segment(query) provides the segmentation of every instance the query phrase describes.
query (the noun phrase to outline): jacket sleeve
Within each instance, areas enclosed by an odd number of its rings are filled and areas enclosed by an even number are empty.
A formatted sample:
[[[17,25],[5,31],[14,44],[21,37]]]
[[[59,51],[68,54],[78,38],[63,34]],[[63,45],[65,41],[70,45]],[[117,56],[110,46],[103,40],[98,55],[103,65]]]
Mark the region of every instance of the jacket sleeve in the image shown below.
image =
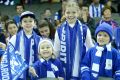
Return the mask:
[[[117,54],[115,62],[115,80],[120,80],[120,53],[117,52]]]
[[[84,58],[81,63],[81,80],[90,80],[90,72],[91,58],[91,53],[90,49],[89,49],[86,54]]]
[[[54,48],[55,56],[59,57],[60,47],[60,41],[58,33],[58,31],[56,30],[54,42],[54,46],[55,50]]]
[[[58,60],[59,66],[58,65],[59,69],[59,77],[65,78],[65,73],[63,69],[62,62],[61,64],[60,60]]]

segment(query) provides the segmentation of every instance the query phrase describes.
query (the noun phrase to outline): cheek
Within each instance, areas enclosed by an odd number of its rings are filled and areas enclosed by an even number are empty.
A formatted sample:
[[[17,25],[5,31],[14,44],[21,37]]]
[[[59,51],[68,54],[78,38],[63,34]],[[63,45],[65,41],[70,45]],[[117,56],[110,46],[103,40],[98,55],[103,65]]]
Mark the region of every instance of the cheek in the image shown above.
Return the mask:
[[[109,42],[110,40],[110,38],[106,38],[106,42]]]

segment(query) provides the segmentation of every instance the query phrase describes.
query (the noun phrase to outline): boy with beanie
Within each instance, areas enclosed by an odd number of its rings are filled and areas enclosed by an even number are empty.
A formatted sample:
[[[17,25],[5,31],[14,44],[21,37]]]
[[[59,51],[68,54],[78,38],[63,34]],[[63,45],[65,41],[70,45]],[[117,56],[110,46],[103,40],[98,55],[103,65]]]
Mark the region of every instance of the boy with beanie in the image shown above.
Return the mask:
[[[39,59],[37,59],[38,51],[38,45],[40,38],[34,31],[33,28],[35,24],[35,16],[33,12],[29,11],[26,11],[22,13],[20,17],[20,21],[22,29],[15,35],[13,36],[12,37],[9,42],[9,43],[13,44],[14,48],[15,46],[16,51],[20,52],[19,53],[25,60],[28,65],[32,65],[32,64]],[[19,80],[28,80],[29,76],[28,70],[27,70],[21,75]]]
[[[105,23],[102,23],[102,24],[98,26],[95,32],[95,35],[97,39],[97,43],[94,47],[89,49],[84,58],[81,64],[81,77],[82,79],[80,80],[114,80],[112,79],[116,80],[120,80],[120,65],[119,67],[120,61],[120,55],[119,55],[117,50],[116,49],[111,47],[111,43],[113,34],[112,32],[112,28],[109,24]]]

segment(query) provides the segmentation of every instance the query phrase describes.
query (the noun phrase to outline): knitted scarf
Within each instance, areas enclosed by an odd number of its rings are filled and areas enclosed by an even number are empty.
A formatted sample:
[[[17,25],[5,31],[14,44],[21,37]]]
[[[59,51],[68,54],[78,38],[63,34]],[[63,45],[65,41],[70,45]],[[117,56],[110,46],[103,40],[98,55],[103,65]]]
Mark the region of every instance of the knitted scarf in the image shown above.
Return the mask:
[[[26,38],[26,36],[23,30],[22,30],[17,34],[16,39],[15,49],[18,51],[19,51],[20,55],[24,58],[28,65],[32,65],[33,62],[37,60],[37,55],[38,51],[37,53],[38,49],[37,51],[38,47],[37,48],[38,45],[38,41],[39,43],[40,38],[38,38],[38,37],[34,31],[32,33],[32,37],[29,39],[32,39],[28,41],[30,41],[30,45],[29,43],[26,39],[25,36]],[[25,77],[26,74],[24,72],[24,79],[26,80]],[[25,46],[28,45],[30,46]]]
[[[100,66],[100,62],[102,54],[105,54],[103,53],[104,47],[96,46],[97,51],[96,52],[93,59],[92,68],[92,77],[93,75],[94,79],[97,79],[99,75],[98,76]],[[111,72],[112,68],[112,57],[111,48],[111,44],[110,43],[105,46],[107,49],[106,61],[105,66],[105,73],[111,75],[112,77],[112,70]]]
[[[73,31],[73,35],[77,35],[72,37],[74,38],[74,39],[73,43],[71,40],[72,40],[70,37],[70,32],[69,25],[67,21],[62,24],[61,26],[62,30],[61,28],[61,35],[60,33],[61,38],[60,41],[61,39],[60,43],[61,47],[60,55],[60,59],[63,63],[65,65],[64,68],[65,66],[66,76],[66,80],[70,80],[68,79],[76,77],[78,78],[79,76],[80,70],[79,72],[80,65],[77,64],[80,64],[80,59],[82,58],[80,58],[82,54],[83,44],[83,33],[82,24],[77,20],[74,26],[75,27],[77,28],[76,31]],[[72,49],[69,47],[72,47],[73,51],[69,49]],[[64,55],[64,59],[63,57]]]

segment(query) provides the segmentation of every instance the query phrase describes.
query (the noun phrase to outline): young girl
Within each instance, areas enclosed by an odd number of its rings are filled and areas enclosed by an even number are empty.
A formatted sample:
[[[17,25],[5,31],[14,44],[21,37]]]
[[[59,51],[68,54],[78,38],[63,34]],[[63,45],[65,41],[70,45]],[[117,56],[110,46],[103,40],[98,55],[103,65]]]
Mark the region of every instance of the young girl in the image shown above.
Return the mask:
[[[35,24],[35,17],[34,13],[29,11],[26,11],[22,13],[20,18],[20,22],[23,29],[20,30],[22,31],[19,31],[16,35],[12,36],[12,37],[9,42],[10,43],[15,47],[16,51],[18,51],[25,60],[28,65],[33,65],[31,64],[38,60],[37,55],[38,55],[37,48],[38,50],[38,45],[40,38],[34,31],[33,28]],[[28,70],[26,70],[23,74],[22,76],[21,74],[20,80],[23,79],[21,80],[25,80],[29,78]]]
[[[66,75],[66,80],[74,79],[75,80],[79,80],[80,78],[80,74],[79,76],[80,71],[79,68],[80,70],[80,65],[81,61],[84,56],[84,55],[86,52],[86,47],[89,48],[93,46],[92,40],[91,38],[90,31],[87,26],[82,24],[77,18],[79,13],[78,14],[79,8],[76,2],[74,2],[70,1],[72,2],[67,2],[66,6],[64,13],[66,20],[66,21],[61,24],[59,28],[58,26],[56,33],[55,34],[54,47],[56,48],[55,51],[56,55],[61,58],[59,59],[61,60],[63,65],[65,69]],[[84,45],[86,42],[86,46]]]
[[[55,29],[54,28],[51,24],[52,23],[50,23],[45,20],[41,20],[39,24],[38,25],[38,29],[41,37],[43,38],[47,38],[53,40],[54,40]]]
[[[18,28],[16,24],[13,20],[9,20],[6,24],[5,26],[6,30],[7,31],[9,35],[7,39],[6,40],[7,44],[8,42],[12,36],[16,34],[18,30]]]
[[[45,78],[51,78],[51,80],[55,79],[56,78],[59,80],[64,80],[64,73],[63,68],[61,62],[57,59],[56,59],[54,54],[53,51],[53,45],[51,41],[52,40],[46,39],[44,39],[40,41],[39,44],[38,50],[39,54],[38,53],[39,60],[35,62],[33,66],[29,68],[29,72],[34,76],[34,79],[33,80]]]
[[[97,38],[97,43],[95,47],[89,49],[84,58],[81,64],[82,68],[81,66],[81,74],[82,74],[81,76],[82,80],[120,80],[120,65],[119,67],[120,61],[120,55],[117,50],[111,47],[112,36],[113,36],[112,32],[112,28],[109,24],[105,23],[102,23],[102,24],[98,26],[95,32],[95,34]]]

